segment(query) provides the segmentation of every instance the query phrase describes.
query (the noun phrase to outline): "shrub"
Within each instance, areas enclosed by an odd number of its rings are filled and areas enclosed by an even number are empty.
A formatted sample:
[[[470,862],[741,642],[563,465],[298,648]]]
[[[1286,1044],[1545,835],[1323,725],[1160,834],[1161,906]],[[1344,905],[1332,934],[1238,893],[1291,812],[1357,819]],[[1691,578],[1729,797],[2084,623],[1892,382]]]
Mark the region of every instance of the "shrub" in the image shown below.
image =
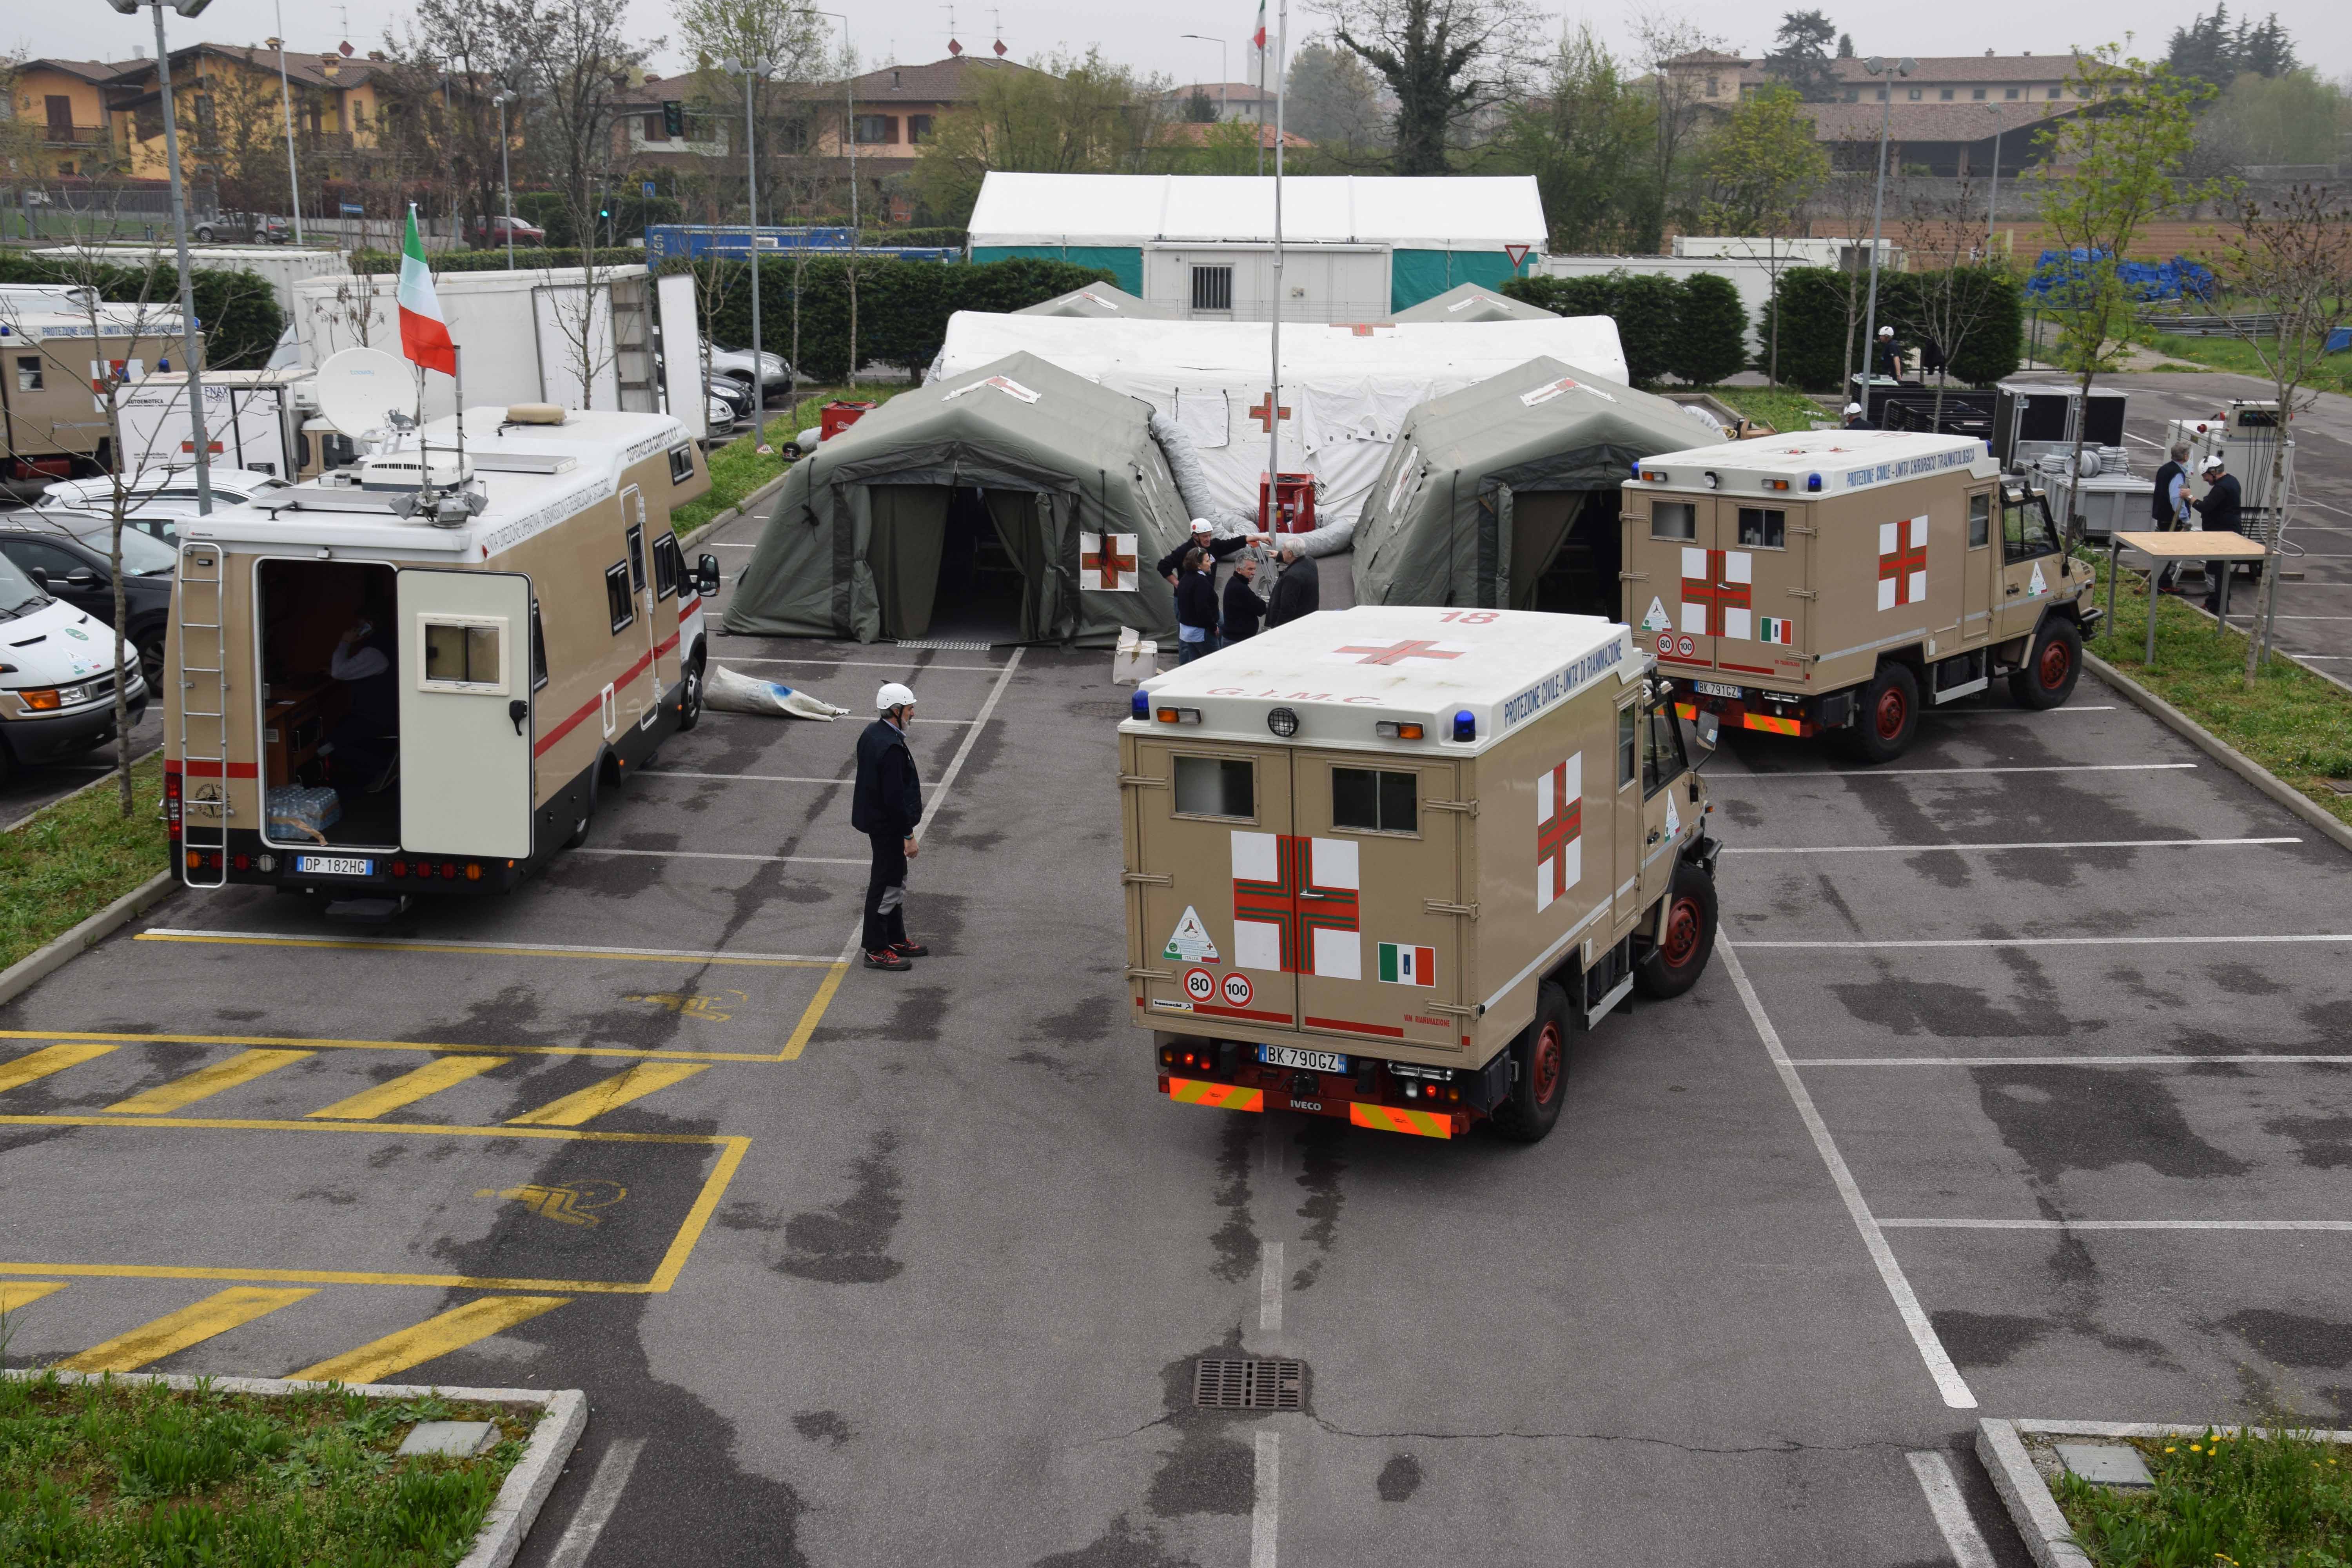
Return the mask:
[[[266,363],[286,324],[274,288],[256,273],[228,268],[196,268],[192,277],[192,291],[205,342],[205,364],[215,370],[257,368]],[[162,259],[150,266],[107,263],[85,269],[72,258],[48,258],[0,249],[0,283],[95,283],[103,300],[130,303],[144,298],[152,308],[175,308],[177,301],[177,263]]]
[[[1747,368],[1746,314],[1734,283],[1718,274],[1698,273],[1683,279],[1683,300],[1672,336],[1671,373],[1693,385],[1713,385]]]
[[[1697,384],[1712,384],[1747,363],[1745,311],[1731,283],[1717,275],[1701,273],[1683,278],[1620,269],[1602,275],[1515,279],[1503,284],[1500,292],[1564,316],[1606,315],[1616,321],[1632,382],[1650,385],[1669,375]]]
[[[1813,391],[1838,391],[1845,353],[1846,279],[1841,271],[1820,268],[1791,268],[1781,273],[1780,292],[1784,310],[1780,324],[1780,367],[1781,379]],[[1945,347],[1950,381],[1969,385],[1987,385],[2014,372],[2020,363],[2022,342],[2022,295],[2015,276],[1999,268],[1956,269],[1951,288],[1988,291],[1985,304],[1967,331]],[[1906,342],[1932,335],[1929,303],[1948,276],[1940,272],[1881,272],[1876,321],[1895,327]],[[1853,330],[1855,344],[1861,342],[1863,320],[1858,311]],[[1769,332],[1772,307],[1768,307],[1762,331]]]

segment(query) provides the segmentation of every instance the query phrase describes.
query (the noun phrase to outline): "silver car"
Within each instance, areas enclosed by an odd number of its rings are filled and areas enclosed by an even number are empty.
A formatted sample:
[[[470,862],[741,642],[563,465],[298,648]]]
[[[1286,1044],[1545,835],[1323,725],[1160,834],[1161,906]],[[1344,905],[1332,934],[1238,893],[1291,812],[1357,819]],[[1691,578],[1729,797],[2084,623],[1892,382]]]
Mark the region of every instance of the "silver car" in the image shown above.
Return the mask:
[[[167,542],[174,540],[176,521],[199,515],[197,491],[193,467],[150,469],[122,480],[129,496],[125,521]],[[50,484],[38,501],[43,510],[79,512],[111,519],[116,478],[101,477]],[[284,479],[259,471],[214,468],[209,476],[215,506],[241,504],[289,486]]]

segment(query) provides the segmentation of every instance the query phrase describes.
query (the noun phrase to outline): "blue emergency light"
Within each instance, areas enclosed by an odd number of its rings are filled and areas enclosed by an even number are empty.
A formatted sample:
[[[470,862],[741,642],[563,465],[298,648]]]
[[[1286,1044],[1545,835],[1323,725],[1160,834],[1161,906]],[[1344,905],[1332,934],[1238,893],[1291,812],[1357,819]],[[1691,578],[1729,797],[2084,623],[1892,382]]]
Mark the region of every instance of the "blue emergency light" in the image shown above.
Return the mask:
[[[1476,726],[1475,714],[1470,710],[1460,710],[1454,717],[1454,739],[1457,742],[1472,742],[1476,738]]]
[[[1131,717],[1139,720],[1149,720],[1150,716],[1150,707],[1149,694],[1139,687],[1131,695],[1130,710]]]
[[[1808,475],[1807,487],[1808,491],[1817,492],[1822,489],[1822,477],[1818,472]]]

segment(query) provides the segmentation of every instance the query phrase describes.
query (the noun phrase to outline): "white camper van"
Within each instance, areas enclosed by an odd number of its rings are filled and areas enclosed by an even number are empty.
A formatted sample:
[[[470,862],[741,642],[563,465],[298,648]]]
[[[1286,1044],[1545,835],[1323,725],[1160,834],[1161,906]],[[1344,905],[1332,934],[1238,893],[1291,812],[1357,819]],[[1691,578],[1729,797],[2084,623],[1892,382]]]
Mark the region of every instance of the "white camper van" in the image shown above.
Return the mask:
[[[190,886],[246,882],[365,896],[510,890],[531,867],[585,837],[600,796],[701,714],[704,595],[717,590],[715,556],[689,574],[671,526],[671,509],[709,490],[702,454],[679,422],[665,415],[526,406],[467,410],[462,458],[455,418],[434,421],[345,468],[182,524],[167,661],[166,808],[177,866]]]

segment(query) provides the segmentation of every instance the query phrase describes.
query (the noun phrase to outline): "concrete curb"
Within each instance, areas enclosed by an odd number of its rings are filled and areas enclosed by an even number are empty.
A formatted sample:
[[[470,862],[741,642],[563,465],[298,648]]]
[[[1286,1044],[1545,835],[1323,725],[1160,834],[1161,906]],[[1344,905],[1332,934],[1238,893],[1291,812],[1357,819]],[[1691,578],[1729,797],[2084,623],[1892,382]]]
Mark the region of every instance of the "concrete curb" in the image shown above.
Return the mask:
[[[43,813],[100,787],[119,784],[120,765],[110,763],[107,771],[95,779],[37,807],[14,820],[0,826],[0,835],[13,833],[27,826]],[[160,750],[160,746],[141,753],[131,761],[134,768]]]
[[[177,885],[174,872],[168,870],[157,874],[0,973],[0,1005],[8,1002],[168,896]]]
[[[484,1519],[474,1545],[456,1568],[507,1568],[516,1558],[527,1534],[583,1432],[588,1414],[583,1390],[536,1390],[379,1384],[344,1384],[344,1391],[369,1398],[412,1399],[430,1394],[451,1400],[540,1407],[544,1411],[521,1458],[508,1475]],[[336,1386],[321,1382],[237,1377],[200,1378],[186,1374],[57,1373],[59,1381],[78,1383],[148,1383],[185,1390],[202,1384],[221,1393],[271,1396]],[[48,1375],[37,1369],[0,1373],[20,1379]]]
[[[678,539],[681,550],[706,533],[730,523],[751,512],[780,490],[792,469],[789,464],[784,472],[748,495],[735,507],[719,512],[707,522]]]
[[[2091,1559],[2077,1545],[2043,1474],[2026,1447],[2026,1437],[2088,1437],[2155,1439],[2199,1436],[2208,1430],[2225,1435],[2269,1437],[2274,1429],[2215,1424],[2137,1424],[2106,1422],[1980,1418],[1975,1448],[2039,1568],[2095,1568]],[[2335,1444],[2352,1444],[2352,1432],[2317,1430],[2295,1435]]]
[[[2146,710],[2263,793],[2346,848],[2352,849],[2352,828],[2187,715],[2099,657],[2084,651],[2084,665],[2133,703]]]

